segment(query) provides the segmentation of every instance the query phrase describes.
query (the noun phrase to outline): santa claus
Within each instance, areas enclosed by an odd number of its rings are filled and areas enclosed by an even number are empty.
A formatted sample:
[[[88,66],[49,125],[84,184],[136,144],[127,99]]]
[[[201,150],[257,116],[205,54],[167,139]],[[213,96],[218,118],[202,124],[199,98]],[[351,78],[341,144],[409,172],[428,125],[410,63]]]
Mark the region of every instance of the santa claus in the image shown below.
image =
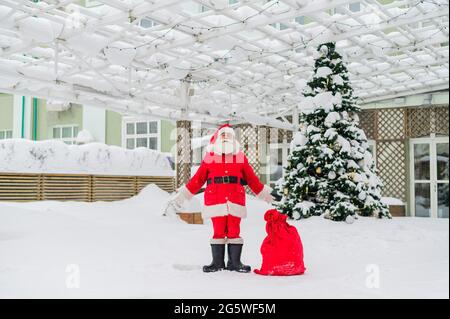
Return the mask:
[[[261,182],[250,165],[245,155],[240,149],[240,145],[236,139],[234,130],[227,124],[218,128],[211,140],[204,158],[197,172],[188,183],[180,188],[174,198],[174,204],[179,207],[187,200],[191,199],[201,188],[205,183],[207,184],[204,194],[204,207],[202,214],[204,219],[211,218],[214,231],[211,241],[212,255],[212,264],[203,267],[203,272],[214,272],[224,270],[243,272],[250,272],[252,267],[242,264],[241,259],[242,249],[244,241],[240,234],[240,221],[247,216],[246,205],[246,193],[243,185],[248,185],[257,197],[269,203],[273,202],[272,189]],[[228,245],[228,261],[225,266],[225,245]]]

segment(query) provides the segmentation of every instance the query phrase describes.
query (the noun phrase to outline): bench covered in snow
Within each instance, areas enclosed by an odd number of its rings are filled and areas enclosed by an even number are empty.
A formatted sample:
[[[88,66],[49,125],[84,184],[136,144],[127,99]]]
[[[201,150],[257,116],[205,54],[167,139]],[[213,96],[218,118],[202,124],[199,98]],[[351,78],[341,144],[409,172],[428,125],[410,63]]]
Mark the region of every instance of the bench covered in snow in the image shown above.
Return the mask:
[[[395,198],[387,197],[383,197],[382,199],[383,203],[384,203],[389,206],[389,210],[391,215],[394,217],[402,217],[406,216],[406,207],[404,202],[399,199]]]

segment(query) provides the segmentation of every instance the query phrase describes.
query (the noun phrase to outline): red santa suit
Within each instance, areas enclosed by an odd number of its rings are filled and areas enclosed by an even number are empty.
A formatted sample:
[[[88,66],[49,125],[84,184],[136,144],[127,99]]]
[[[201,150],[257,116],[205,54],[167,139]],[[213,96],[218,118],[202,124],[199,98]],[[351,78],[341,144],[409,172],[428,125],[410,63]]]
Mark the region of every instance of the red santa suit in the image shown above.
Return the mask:
[[[216,132],[211,139],[210,147],[207,152],[197,172],[187,184],[179,190],[187,200],[192,198],[202,187],[206,182],[206,188],[204,194],[204,208],[202,212],[203,218],[211,218],[214,229],[214,235],[211,243],[223,243],[227,237],[227,243],[242,243],[243,241],[240,235],[240,225],[241,219],[247,217],[246,200],[246,194],[244,185],[248,185],[251,190],[260,198],[270,202],[272,198],[270,195],[271,189],[260,182],[244,153],[239,148],[237,141],[234,141],[235,144],[231,152],[222,153],[225,151],[219,147],[221,142],[220,137],[223,133],[228,133],[234,136],[234,132],[229,125],[223,125]]]

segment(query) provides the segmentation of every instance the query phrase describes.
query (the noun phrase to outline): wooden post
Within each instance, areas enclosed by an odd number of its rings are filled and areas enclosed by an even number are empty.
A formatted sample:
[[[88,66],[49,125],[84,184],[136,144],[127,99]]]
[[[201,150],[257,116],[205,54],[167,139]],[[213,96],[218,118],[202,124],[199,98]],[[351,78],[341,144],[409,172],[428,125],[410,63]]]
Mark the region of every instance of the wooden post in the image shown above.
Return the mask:
[[[177,121],[177,143],[176,166],[176,188],[178,188],[185,184],[189,181],[191,176],[192,160],[192,154],[191,145],[192,133],[191,122],[183,120],[184,121]]]
[[[44,176],[41,174],[39,174],[38,177],[38,183],[37,200],[39,201],[44,200]]]
[[[92,175],[90,175],[88,179],[88,201],[90,202],[94,202],[94,192],[95,194],[94,187],[94,176]]]
[[[295,107],[293,111],[292,120],[294,127],[294,132],[298,132],[300,127],[299,124],[299,112],[298,107]]]
[[[259,128],[251,125],[251,124],[246,123],[244,124],[239,124],[235,126],[236,133],[237,137],[240,142],[242,150],[245,154],[250,164],[254,170],[256,175],[261,178],[261,161],[260,157],[261,152],[259,142]],[[250,189],[247,186],[247,192],[251,193]]]

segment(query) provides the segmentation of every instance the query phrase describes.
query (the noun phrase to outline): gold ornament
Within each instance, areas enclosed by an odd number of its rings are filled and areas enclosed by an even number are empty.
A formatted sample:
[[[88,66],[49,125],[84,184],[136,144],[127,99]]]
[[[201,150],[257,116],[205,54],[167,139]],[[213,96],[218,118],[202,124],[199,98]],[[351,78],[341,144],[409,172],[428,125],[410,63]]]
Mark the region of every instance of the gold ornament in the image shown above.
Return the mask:
[[[351,180],[355,180],[356,174],[353,172],[349,173],[348,176],[349,176]]]
[[[319,174],[323,173],[322,172],[322,171],[321,167],[317,167],[316,169],[316,173]]]
[[[286,187],[284,190],[284,195],[288,195],[289,191],[288,187],[287,189]]]
[[[334,145],[334,149],[335,151],[339,151],[341,149],[341,145],[339,143],[335,143]]]

